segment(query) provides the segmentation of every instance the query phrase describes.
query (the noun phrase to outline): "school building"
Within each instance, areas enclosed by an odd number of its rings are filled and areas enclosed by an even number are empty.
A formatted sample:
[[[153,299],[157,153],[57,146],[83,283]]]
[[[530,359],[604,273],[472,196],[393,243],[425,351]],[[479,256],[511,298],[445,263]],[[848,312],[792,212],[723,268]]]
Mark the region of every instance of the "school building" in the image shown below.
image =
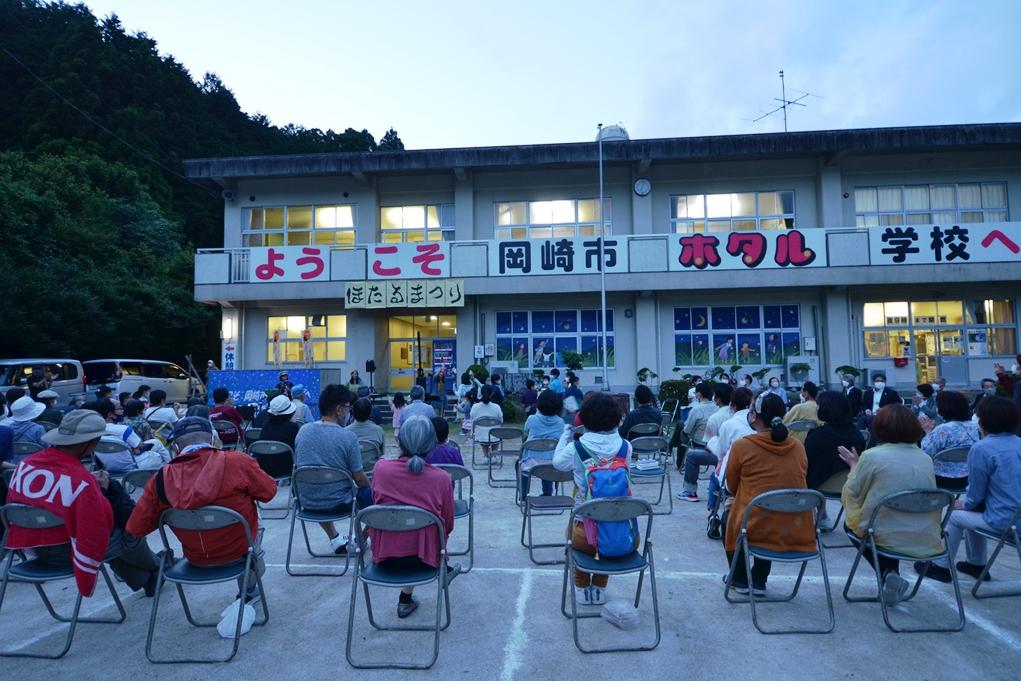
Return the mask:
[[[563,364],[563,352],[581,354],[583,388],[599,387],[605,350],[611,389],[631,390],[642,367],[653,370],[661,380],[738,364],[742,374],[765,368],[793,383],[792,364],[809,364],[808,378],[832,385],[841,364],[887,373],[889,383],[907,395],[916,383],[944,376],[951,386],[975,386],[999,362],[1010,365],[1018,349],[1021,284],[1021,124],[984,124],[615,141],[603,143],[605,231],[603,257],[608,310],[604,348],[600,314],[598,149],[595,142],[388,152],[198,159],[184,163],[189,178],[223,193],[224,249],[199,249],[195,261],[195,298],[222,308],[225,369],[303,368],[310,357],[328,380],[342,380],[374,359],[376,389],[408,390],[419,365],[428,373],[443,363],[461,372],[481,354],[491,366],[525,374]]]

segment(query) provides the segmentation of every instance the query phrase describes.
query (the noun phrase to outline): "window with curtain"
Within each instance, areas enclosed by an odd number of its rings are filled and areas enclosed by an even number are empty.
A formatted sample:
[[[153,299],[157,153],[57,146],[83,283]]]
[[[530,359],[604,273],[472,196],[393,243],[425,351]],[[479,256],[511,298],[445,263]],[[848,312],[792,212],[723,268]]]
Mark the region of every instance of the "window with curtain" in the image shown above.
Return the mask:
[[[303,205],[245,208],[242,212],[242,236],[244,246],[267,246],[302,245],[351,247],[355,244],[356,230],[357,206],[353,204],[332,204],[328,205]]]
[[[346,358],[346,315],[298,315],[296,316],[269,316],[267,322],[266,355],[267,363],[274,363],[274,331],[279,334],[278,344],[281,363],[304,363],[303,331],[308,330],[311,338],[313,355],[316,362],[343,362]]]
[[[597,236],[600,218],[597,199],[569,199],[565,200],[500,202],[495,203],[495,239],[536,239],[584,237]],[[612,234],[611,218],[612,214],[610,198],[603,198],[606,217],[605,236]]]
[[[795,225],[794,190],[684,195],[671,197],[671,223],[673,233],[748,231],[753,230],[772,230],[793,229]]]
[[[856,224],[861,227],[890,226],[920,224],[947,224],[1006,221],[1008,217],[1006,182],[988,182],[984,183],[969,183],[865,187],[857,187],[854,194],[855,200]]]
[[[380,212],[380,241],[384,243],[453,240],[454,236],[455,219],[454,203],[440,204],[396,206],[381,207]]]

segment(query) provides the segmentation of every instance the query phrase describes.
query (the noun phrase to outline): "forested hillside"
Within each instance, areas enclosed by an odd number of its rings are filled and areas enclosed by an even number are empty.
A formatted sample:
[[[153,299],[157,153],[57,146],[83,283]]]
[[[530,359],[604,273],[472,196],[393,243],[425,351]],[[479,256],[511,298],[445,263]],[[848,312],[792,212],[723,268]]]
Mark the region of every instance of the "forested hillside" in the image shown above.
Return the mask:
[[[222,243],[222,203],[218,194],[192,185],[182,177],[181,159],[207,156],[360,151],[404,148],[396,132],[390,128],[378,143],[367,130],[324,131],[292,125],[274,126],[265,116],[243,112],[229,88],[212,72],[197,79],[171,56],[159,55],[156,39],[146,34],[128,35],[115,16],[99,20],[85,6],[22,0],[0,0],[0,291],[3,313],[0,356],[53,355],[78,357],[133,356],[181,361],[187,352],[197,361],[218,356],[218,311],[192,301],[191,263],[194,247],[215,247]]]

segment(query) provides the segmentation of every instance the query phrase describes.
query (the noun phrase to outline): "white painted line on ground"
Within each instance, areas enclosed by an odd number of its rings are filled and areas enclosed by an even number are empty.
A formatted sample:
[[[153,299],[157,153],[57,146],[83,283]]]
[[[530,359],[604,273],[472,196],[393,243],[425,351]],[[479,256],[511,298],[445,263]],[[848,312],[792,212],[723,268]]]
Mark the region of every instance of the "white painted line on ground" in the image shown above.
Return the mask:
[[[965,609],[966,623],[972,623],[1001,642],[1016,651],[1021,651],[1021,641],[1013,636],[1008,632],[982,616],[968,610],[967,602],[965,602]],[[940,590],[931,584],[927,584],[923,582],[923,586],[939,600],[946,605],[956,613],[957,609],[956,599],[951,595]],[[965,589],[962,584],[962,592]]]
[[[527,636],[524,625],[525,621],[527,604],[531,594],[532,586],[532,572],[524,572],[516,605],[516,614],[504,652],[504,658],[500,681],[513,681],[514,676],[521,664],[521,655],[527,645]]]

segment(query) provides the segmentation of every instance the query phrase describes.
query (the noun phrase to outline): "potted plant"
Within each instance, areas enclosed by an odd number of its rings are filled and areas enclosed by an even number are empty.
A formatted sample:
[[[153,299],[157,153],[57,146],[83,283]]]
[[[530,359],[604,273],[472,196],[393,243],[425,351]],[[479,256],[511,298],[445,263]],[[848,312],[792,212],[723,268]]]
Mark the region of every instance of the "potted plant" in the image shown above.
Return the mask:
[[[680,380],[674,379],[664,381],[660,384],[658,397],[661,403],[669,399],[677,399],[682,406],[687,406],[688,402],[688,392],[691,386],[691,381],[684,379]]]
[[[565,367],[569,370],[577,371],[583,369],[583,358],[580,353],[573,351],[565,351],[561,354]]]
[[[857,379],[861,376],[861,370],[852,366],[848,365],[843,365],[836,367],[835,372],[839,377],[843,377],[845,375],[850,375]]]
[[[811,364],[800,362],[791,364],[789,368],[793,378],[797,381],[801,382],[812,368]]]
[[[472,375],[484,385],[489,376],[488,370],[483,366],[479,364],[473,364],[468,367],[467,371]]]
[[[767,367],[766,368],[762,368],[752,373],[751,376],[761,383],[765,376],[772,370]]]
[[[643,367],[636,374],[638,383],[645,384],[648,379],[654,379],[658,378],[658,374],[654,372],[649,368]]]

